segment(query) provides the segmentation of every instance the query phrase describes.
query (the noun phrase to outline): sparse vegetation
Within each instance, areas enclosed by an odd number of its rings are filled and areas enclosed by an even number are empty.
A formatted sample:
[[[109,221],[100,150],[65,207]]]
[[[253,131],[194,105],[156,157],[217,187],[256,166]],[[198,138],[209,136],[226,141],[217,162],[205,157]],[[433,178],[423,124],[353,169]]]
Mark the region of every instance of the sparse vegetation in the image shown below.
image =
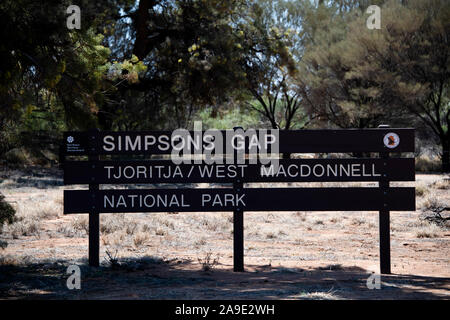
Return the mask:
[[[0,193],[0,233],[2,232],[3,224],[6,223],[10,224],[14,222],[15,211],[13,207],[7,202],[6,201],[4,196]]]
[[[11,235],[13,239],[17,239],[22,236],[34,236],[39,237],[40,233],[40,229],[41,223],[37,220],[32,218],[26,217],[8,226],[8,230]]]
[[[106,256],[105,259],[109,266],[114,269],[120,267],[120,265],[118,255],[118,250],[117,250],[113,253],[109,252],[111,251],[106,250],[105,252]]]
[[[131,221],[129,222],[128,222],[125,228],[126,228],[126,233],[129,235],[134,235],[134,234],[138,227],[137,223],[135,221]]]
[[[145,244],[149,239],[150,238],[148,234],[149,233],[145,233],[142,232],[138,233],[134,236],[133,240],[134,246],[138,248]]]
[[[201,270],[205,272],[209,272],[213,271],[214,267],[219,264],[219,256],[213,259],[212,256],[212,252],[207,252],[204,258],[198,258],[198,262],[199,262],[201,266]]]
[[[418,238],[436,238],[440,236],[441,229],[436,225],[434,224],[429,223],[425,223],[416,228],[415,236]]]
[[[164,236],[168,233],[164,230],[165,229],[159,228],[155,230],[155,234],[159,236]]]
[[[202,238],[202,239],[197,240],[194,242],[194,246],[197,248],[198,248],[207,244],[207,243],[206,239]]]
[[[308,300],[336,300],[338,299],[331,290],[327,292],[305,292],[295,296],[295,298],[303,299]]]
[[[306,212],[295,212],[294,215],[295,216],[299,218],[301,220],[299,221],[305,222],[307,218],[307,216]]]
[[[360,226],[361,225],[365,224],[366,222],[365,218],[361,216],[357,217],[353,217],[351,220],[351,224],[354,225]]]
[[[173,266],[183,272],[196,269],[211,273],[208,277],[222,276],[231,271],[233,254],[232,245],[232,213],[185,213],[177,215],[136,213],[132,214],[101,214],[100,228],[104,228],[101,237],[102,264],[114,270],[100,272],[114,272],[117,277],[122,277],[122,271],[133,278],[135,270],[150,268],[152,276],[144,277],[145,281],[168,282],[167,287],[172,288],[172,280],[167,280],[167,270],[174,272]],[[371,213],[316,212],[309,217],[307,212],[277,213],[269,214],[248,212],[245,216],[244,224],[245,240],[245,264],[248,269],[261,266],[260,272],[266,272],[269,279],[277,274],[284,277],[298,276],[297,271],[307,275],[313,268],[319,275],[323,272],[330,275],[345,271],[336,264],[342,262],[342,268],[347,268],[347,259],[365,259],[375,266],[378,262],[378,237],[377,228],[378,214]],[[16,223],[5,225],[0,240],[8,240],[8,247],[1,251],[0,257],[15,257],[15,263],[23,264],[27,255],[33,256],[33,263],[41,261],[43,257],[80,260],[87,264],[87,243],[88,215],[69,215],[61,217],[62,206],[56,202],[61,193],[60,187],[48,190],[31,188],[27,185],[27,189],[15,191],[8,189],[8,196],[17,201]],[[443,255],[447,254],[446,240],[447,226],[426,220],[417,212],[402,212],[391,216],[392,240],[401,244],[392,247],[401,258],[394,270],[401,273],[411,272],[411,268],[399,269],[399,265],[405,265],[405,260],[413,266],[415,273],[419,267],[423,274],[429,265],[433,265],[435,270],[444,270]],[[447,191],[434,181],[445,181],[433,175],[417,175],[417,184],[425,186],[431,191],[417,200],[424,215],[433,216],[434,212],[445,206],[448,198]],[[318,284],[317,288],[308,288],[303,294],[284,293],[282,297],[309,299],[346,296],[340,291],[327,293],[330,288]],[[58,219],[48,219],[38,213],[44,206],[36,206],[48,198],[49,206],[60,210]],[[164,256],[163,262],[147,264],[142,261],[141,256]],[[269,259],[279,267],[266,268]],[[182,266],[193,262],[199,264],[190,269]],[[421,259],[421,265],[413,264],[412,259]],[[164,268],[166,273],[158,274],[158,268]],[[258,297],[253,293],[247,292],[249,297]],[[447,212],[441,212],[441,217],[447,217]],[[27,225],[37,220],[39,225]],[[101,271],[92,271],[91,277]],[[183,274],[174,278],[183,280]],[[14,259],[4,258],[5,263]],[[206,276],[197,272],[200,278]],[[427,246],[425,251],[421,245]]]
[[[447,203],[443,201],[440,197],[433,193],[424,201],[422,207],[422,211],[425,212],[430,211],[436,213],[440,213],[446,209],[448,205]]]
[[[418,186],[416,186],[415,191],[416,196],[418,197],[422,197],[428,193],[429,191],[429,190],[426,186],[420,185]]]
[[[422,172],[426,173],[435,172],[440,172],[441,168],[441,164],[440,160],[435,157],[431,157],[427,155],[421,155],[415,158],[415,168],[417,172]]]
[[[277,234],[273,232],[269,232],[266,234],[266,238],[269,239],[273,239],[277,238]]]
[[[332,217],[329,221],[332,223],[338,223],[342,220],[338,217]]]
[[[79,217],[74,217],[76,218],[72,220],[71,225],[74,230],[79,231],[83,231],[87,234],[89,234],[89,220],[87,217],[83,216]]]
[[[112,215],[105,216],[107,215],[101,215],[100,220],[100,232],[103,234],[111,234],[126,228],[127,224],[126,218],[125,218],[123,214],[112,214]]]
[[[440,190],[446,190],[450,189],[450,178],[444,178],[446,179],[439,180],[435,182],[432,184],[431,185],[432,188]]]

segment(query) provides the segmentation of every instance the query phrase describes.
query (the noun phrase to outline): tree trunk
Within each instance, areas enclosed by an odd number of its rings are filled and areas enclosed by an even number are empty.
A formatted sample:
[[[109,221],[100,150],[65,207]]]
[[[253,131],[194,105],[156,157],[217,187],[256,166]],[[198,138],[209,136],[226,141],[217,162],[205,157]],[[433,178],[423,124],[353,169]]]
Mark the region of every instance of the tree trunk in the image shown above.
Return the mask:
[[[150,14],[149,10],[154,6],[155,2],[152,0],[140,0],[135,23],[136,33],[136,38],[133,49],[133,53],[141,60],[145,58],[149,51],[149,38],[148,40],[149,32],[148,25],[147,25],[150,20]]]
[[[448,132],[447,135],[444,139],[440,140],[442,141],[442,152],[443,150],[442,157],[442,172],[445,173],[449,173],[450,171],[450,135]]]

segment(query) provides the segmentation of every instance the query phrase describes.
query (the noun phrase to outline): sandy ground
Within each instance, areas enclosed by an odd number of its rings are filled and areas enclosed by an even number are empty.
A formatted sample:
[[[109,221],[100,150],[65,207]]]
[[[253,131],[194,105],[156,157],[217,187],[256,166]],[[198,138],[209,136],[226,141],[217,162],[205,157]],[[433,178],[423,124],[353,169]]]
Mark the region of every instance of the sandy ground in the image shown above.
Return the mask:
[[[58,298],[69,299],[450,299],[450,227],[445,224],[436,225],[420,219],[431,213],[425,209],[437,203],[450,208],[450,184],[447,175],[417,175],[416,183],[402,183],[417,188],[417,212],[391,212],[391,245],[392,275],[381,276],[381,289],[370,290],[365,283],[371,274],[379,272],[378,212],[259,212],[245,213],[245,273],[233,273],[232,213],[200,213],[102,214],[101,219],[101,268],[92,268],[87,265],[88,243],[88,215],[62,215],[63,191],[61,171],[29,169],[24,171],[0,171],[0,190],[17,210],[18,221],[11,225],[4,225],[0,240],[7,241],[8,246],[0,251],[0,298],[13,299],[31,298],[36,299]],[[81,268],[81,290],[67,290],[67,266],[77,263]],[[371,184],[352,183],[359,186],[375,186]]]

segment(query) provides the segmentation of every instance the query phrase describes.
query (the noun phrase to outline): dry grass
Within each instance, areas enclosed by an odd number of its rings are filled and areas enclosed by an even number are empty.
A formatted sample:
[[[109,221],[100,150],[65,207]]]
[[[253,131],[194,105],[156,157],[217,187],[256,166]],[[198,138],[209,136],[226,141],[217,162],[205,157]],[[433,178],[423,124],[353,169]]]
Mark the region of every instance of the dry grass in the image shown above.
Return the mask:
[[[314,300],[338,300],[338,296],[337,298],[332,291],[328,291],[330,292],[318,292],[300,293],[300,294],[293,297],[291,297],[297,299]]]
[[[131,236],[135,234],[135,233],[138,229],[138,224],[134,221],[130,221],[126,224],[125,229],[126,233]]]
[[[17,239],[22,236],[40,236],[41,222],[44,216],[47,217],[50,211],[43,210],[44,206],[41,201],[40,205],[33,203],[33,206],[27,206],[22,203],[18,204],[14,223],[7,225],[3,231],[7,235],[8,235],[14,239]]]
[[[21,257],[16,257],[18,256],[7,254],[9,255],[1,255],[0,258],[0,266],[21,266],[25,265],[30,262],[31,258],[29,256]]]
[[[441,164],[440,160],[436,157],[431,158],[427,155],[421,155],[418,157],[416,157],[415,162],[415,167],[416,171],[421,172],[439,172],[441,168]]]
[[[25,219],[18,221],[7,227],[8,231],[11,235],[13,239],[17,239],[21,236],[34,236],[39,237],[40,233],[41,223],[38,221],[34,219],[30,218],[25,218]]]
[[[198,248],[207,244],[207,243],[206,239],[202,238],[203,239],[196,240],[194,243],[194,247],[197,248]]]
[[[269,239],[275,239],[277,238],[277,234],[273,232],[269,232],[266,234],[266,238]]]
[[[167,235],[167,234],[166,230],[162,229],[163,228],[159,228],[155,230],[155,235],[159,236],[163,236]]]
[[[74,230],[79,231],[83,231],[87,234],[89,234],[89,219],[85,216],[79,216],[77,217],[71,221],[71,225]]]
[[[429,193],[429,189],[426,186],[422,185],[417,185],[415,189],[415,193],[417,197],[422,197]]]
[[[306,212],[296,212],[292,215],[297,218],[301,221],[304,222],[307,220],[307,216]]]
[[[339,223],[343,220],[339,217],[337,216],[333,217],[331,217],[329,221],[332,223]]]
[[[126,228],[128,223],[127,219],[126,219],[124,214],[112,214],[108,215],[101,215],[100,220],[100,230],[102,234],[111,234],[122,230]]]
[[[202,260],[202,258],[198,258],[198,262],[199,262],[201,266],[201,270],[205,272],[209,272],[213,271],[214,267],[219,264],[219,258],[218,254],[213,260],[212,256],[212,252],[208,252]]]
[[[144,245],[150,238],[151,237],[147,234],[149,233],[138,232],[133,238],[133,242],[135,247],[138,248]]]
[[[141,231],[146,233],[151,232],[152,228],[149,224],[143,224],[141,228]]]
[[[436,193],[431,193],[425,200],[422,204],[422,210],[425,211],[440,212],[449,205]]]
[[[224,231],[228,229],[229,223],[225,222],[224,221],[223,219],[215,218],[210,218],[212,217],[206,218],[207,217],[203,218],[202,219],[200,223],[206,230],[213,231]]]
[[[440,190],[446,190],[450,189],[450,180],[448,177],[447,179],[439,180],[435,182],[432,184],[431,185],[432,188]]]
[[[440,237],[441,232],[441,228],[435,224],[431,224],[427,222],[422,222],[417,228],[416,226],[415,236],[418,238],[436,238]]]
[[[49,201],[43,198],[42,201],[38,200],[33,201],[29,204],[24,204],[22,203],[18,205],[17,216],[28,217],[32,216],[38,219],[47,219],[45,220],[57,219],[61,215],[63,210],[62,205],[58,204],[53,201]]]
[[[364,225],[366,223],[366,219],[364,217],[360,216],[358,217],[353,217],[351,220],[351,224],[354,225],[361,226],[359,225]]]

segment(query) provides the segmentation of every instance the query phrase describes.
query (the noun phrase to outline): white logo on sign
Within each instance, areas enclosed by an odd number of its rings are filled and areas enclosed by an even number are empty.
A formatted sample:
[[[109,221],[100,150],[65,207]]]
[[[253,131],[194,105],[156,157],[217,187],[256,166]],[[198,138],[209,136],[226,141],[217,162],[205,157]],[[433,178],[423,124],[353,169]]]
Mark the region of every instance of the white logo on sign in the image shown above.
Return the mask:
[[[74,138],[72,136],[68,136],[67,138],[67,142],[69,143],[73,143],[74,142]]]
[[[392,148],[396,148],[399,144],[400,143],[400,139],[398,135],[395,133],[388,133],[384,136],[383,141],[385,146],[392,149]]]

